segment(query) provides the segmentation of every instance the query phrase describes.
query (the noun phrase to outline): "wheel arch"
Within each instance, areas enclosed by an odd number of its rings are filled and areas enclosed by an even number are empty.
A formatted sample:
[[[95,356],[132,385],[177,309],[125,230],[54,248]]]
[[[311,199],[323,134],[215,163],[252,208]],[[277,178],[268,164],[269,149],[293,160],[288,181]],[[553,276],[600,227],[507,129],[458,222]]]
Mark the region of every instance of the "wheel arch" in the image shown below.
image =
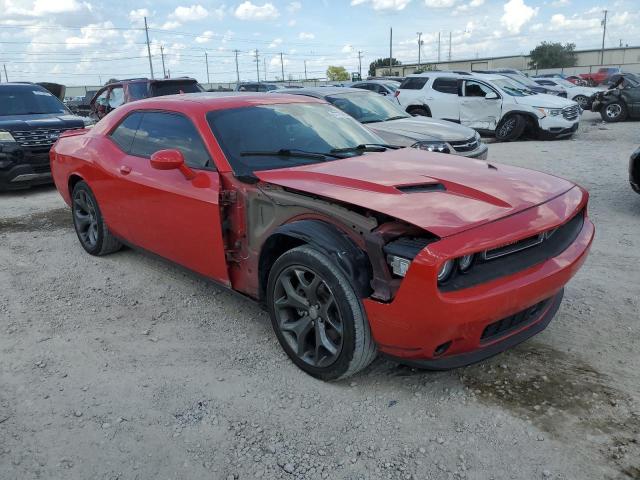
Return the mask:
[[[278,227],[266,240],[261,248],[258,267],[260,300],[266,299],[266,288],[271,267],[282,254],[291,249],[304,244],[312,246],[316,248],[332,260],[340,270],[351,282],[357,294],[360,298],[368,297],[372,290],[370,284],[372,276],[372,268],[368,256],[345,234],[337,227],[327,222],[320,220],[299,220]]]
[[[429,117],[432,117],[432,113],[429,106],[425,104],[412,104],[408,106],[407,105],[406,112],[411,114],[412,110],[420,109],[423,109],[427,111]]]
[[[67,183],[69,199],[70,198],[72,197],[74,186],[81,181],[85,181],[83,177],[76,173],[72,173],[69,177]]]
[[[524,116],[527,122],[527,127],[534,129],[536,132],[540,130],[539,120],[537,116],[533,113],[528,111],[522,110],[509,110],[504,114],[496,126],[496,131],[500,124],[508,118],[513,115],[520,115]]]

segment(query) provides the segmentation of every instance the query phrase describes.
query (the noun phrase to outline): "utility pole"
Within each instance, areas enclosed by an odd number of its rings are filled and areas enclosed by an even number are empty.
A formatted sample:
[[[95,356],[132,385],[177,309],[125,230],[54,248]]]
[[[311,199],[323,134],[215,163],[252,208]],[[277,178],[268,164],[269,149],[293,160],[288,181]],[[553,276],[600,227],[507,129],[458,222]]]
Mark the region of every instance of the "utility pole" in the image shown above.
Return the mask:
[[[4,71],[5,75],[5,79],[7,83],[9,82],[7,73],[6,64],[3,64]]]
[[[283,54],[284,53],[280,52],[281,66],[282,79],[283,83],[285,81],[284,72]]]
[[[604,63],[604,59],[605,39],[606,31],[607,19],[607,15],[608,11],[604,9],[604,18],[601,24],[603,27],[602,47],[601,54],[601,65],[605,64]]]
[[[267,66],[266,57],[263,57],[263,76],[265,83],[267,80]]]
[[[239,70],[238,63],[238,55],[239,51],[236,49],[235,51],[234,49],[235,56],[235,60],[237,79],[237,84],[241,83],[240,82]]]
[[[307,81],[307,62],[308,61],[304,60],[304,69],[305,81]]]
[[[361,80],[362,78],[362,62],[361,64],[362,56],[363,51],[358,51],[359,69],[359,74]],[[306,79],[306,60],[305,62],[305,81]]]
[[[163,45],[161,44],[160,46],[162,63],[163,71],[163,78],[166,78],[166,74],[164,58],[164,54]]]
[[[422,42],[421,40],[422,32],[417,32],[418,38],[418,70],[420,70],[421,64],[421,48]]]
[[[149,38],[147,20],[146,15],[144,18],[144,23],[146,36],[146,40],[148,52],[148,57],[150,69],[151,77],[151,79],[154,79],[154,75],[152,61],[150,49],[150,45]]]
[[[448,61],[451,61],[452,45],[452,33],[450,30],[449,37],[449,44],[448,57]]]
[[[259,70],[259,52],[256,48],[255,53],[256,71],[257,75],[257,79],[258,83],[260,83]]]
[[[439,63],[441,59],[441,35],[439,31],[438,33],[438,50],[437,59]]]
[[[207,82],[210,86],[210,77],[208,59],[208,55],[206,51],[205,52],[205,62],[206,66]]]
[[[390,50],[389,57],[389,75],[393,74],[392,73],[392,49],[392,40],[393,36],[392,27],[390,27],[390,41],[389,46]]]

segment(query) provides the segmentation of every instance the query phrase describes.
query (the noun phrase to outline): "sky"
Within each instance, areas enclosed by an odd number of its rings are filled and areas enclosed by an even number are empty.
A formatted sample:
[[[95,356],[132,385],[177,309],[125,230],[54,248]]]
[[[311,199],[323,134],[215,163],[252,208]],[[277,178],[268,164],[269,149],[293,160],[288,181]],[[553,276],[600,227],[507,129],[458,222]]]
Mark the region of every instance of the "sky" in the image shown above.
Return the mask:
[[[172,76],[190,76],[207,83],[207,53],[210,82],[231,82],[236,80],[235,58],[237,53],[241,81],[280,77],[284,65],[285,78],[304,79],[306,62],[307,78],[324,77],[328,65],[343,66],[350,72],[358,72],[360,55],[364,77],[372,60],[389,55],[389,30],[393,27],[393,55],[403,63],[416,62],[418,57],[418,32],[422,32],[422,62],[435,61],[438,55],[437,40],[440,33],[442,61],[449,57],[449,36],[452,60],[527,53],[542,41],[573,42],[577,49],[601,48],[603,10],[609,10],[605,47],[617,47],[620,43],[640,46],[640,1],[634,0],[228,0],[221,1],[195,0],[111,0],[105,3],[89,0],[0,0],[0,68],[5,65],[10,81],[49,81],[71,85],[101,85],[111,78],[150,76],[144,22],[147,17],[153,66],[156,77],[163,76],[161,49],[164,53],[165,69]]]

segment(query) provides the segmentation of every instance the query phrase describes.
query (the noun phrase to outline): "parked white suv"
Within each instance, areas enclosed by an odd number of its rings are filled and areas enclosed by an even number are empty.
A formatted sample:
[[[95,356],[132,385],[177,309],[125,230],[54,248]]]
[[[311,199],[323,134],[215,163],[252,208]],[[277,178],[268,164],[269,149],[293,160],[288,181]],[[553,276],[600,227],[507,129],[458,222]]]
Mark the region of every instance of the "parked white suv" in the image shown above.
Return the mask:
[[[504,76],[495,74],[459,74],[443,72],[429,72],[407,77],[396,92],[396,96],[400,104],[409,114],[424,115],[451,121],[473,128],[480,132],[494,133],[497,139],[502,141],[515,140],[527,129],[539,137],[550,138],[571,135],[578,129],[581,111],[577,103],[557,96],[535,93]]]

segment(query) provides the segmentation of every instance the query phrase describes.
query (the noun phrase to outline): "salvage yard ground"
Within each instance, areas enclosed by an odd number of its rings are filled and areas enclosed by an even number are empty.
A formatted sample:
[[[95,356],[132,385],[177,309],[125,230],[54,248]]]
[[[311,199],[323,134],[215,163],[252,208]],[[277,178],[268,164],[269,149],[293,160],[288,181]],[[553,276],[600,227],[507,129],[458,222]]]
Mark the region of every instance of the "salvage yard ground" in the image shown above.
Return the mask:
[[[420,372],[379,358],[359,377],[327,385],[304,374],[287,358],[275,339],[266,313],[252,303],[165,262],[130,249],[100,259],[82,251],[72,227],[70,213],[53,187],[0,195],[0,479],[244,479],[248,478],[411,479],[640,479],[640,197],[628,187],[627,158],[640,142],[639,123],[603,124],[598,116],[586,111],[578,134],[570,140],[491,144],[489,161],[529,167],[562,176],[585,186],[591,193],[590,214],[597,228],[596,239],[586,265],[568,286],[559,314],[543,334],[509,352],[478,365],[449,372]]]

